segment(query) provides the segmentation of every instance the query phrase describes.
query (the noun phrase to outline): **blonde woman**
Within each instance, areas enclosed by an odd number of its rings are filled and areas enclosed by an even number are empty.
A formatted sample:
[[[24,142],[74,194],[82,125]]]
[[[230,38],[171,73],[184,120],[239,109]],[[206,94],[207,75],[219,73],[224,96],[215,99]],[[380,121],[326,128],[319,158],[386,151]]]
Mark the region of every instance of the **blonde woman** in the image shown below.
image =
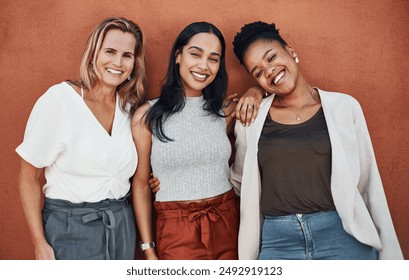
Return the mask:
[[[134,259],[136,234],[136,229],[132,207],[126,201],[130,188],[130,177],[134,174],[137,164],[137,155],[130,128],[130,116],[143,101],[145,86],[145,66],[144,39],[141,29],[133,22],[123,18],[108,18],[97,25],[91,33],[85,47],[80,68],[80,79],[76,81],[69,80],[53,86],[36,102],[29,118],[23,142],[16,150],[21,157],[21,168],[19,178],[19,186],[22,203],[31,235],[37,259]],[[40,179],[44,170],[46,181],[44,185]],[[45,197],[42,207],[42,191]]]

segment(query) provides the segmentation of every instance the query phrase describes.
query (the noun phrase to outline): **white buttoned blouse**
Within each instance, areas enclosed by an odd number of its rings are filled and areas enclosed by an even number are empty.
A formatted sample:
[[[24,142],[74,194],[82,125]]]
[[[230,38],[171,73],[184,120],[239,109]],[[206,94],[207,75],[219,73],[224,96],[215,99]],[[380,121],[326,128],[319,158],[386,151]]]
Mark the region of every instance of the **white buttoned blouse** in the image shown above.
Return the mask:
[[[112,132],[110,136],[93,114],[79,94],[68,83],[64,82],[52,87],[37,101],[29,117],[22,144],[17,147],[16,152],[25,160],[37,168],[45,168],[46,183],[43,188],[44,195],[50,198],[67,200],[74,203],[87,202],[97,202],[108,198],[117,199],[126,195],[130,188],[130,177],[134,174],[137,164],[137,155],[131,132],[131,120],[129,114],[121,110],[118,96],[116,100],[116,106]]]

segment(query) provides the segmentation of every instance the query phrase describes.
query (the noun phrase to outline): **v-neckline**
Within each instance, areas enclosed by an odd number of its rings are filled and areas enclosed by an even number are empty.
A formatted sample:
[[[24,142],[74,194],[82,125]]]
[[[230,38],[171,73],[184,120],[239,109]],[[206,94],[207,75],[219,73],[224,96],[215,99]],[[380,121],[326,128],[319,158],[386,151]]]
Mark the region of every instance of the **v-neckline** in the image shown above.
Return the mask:
[[[117,117],[118,107],[118,97],[116,93],[115,97],[115,104],[114,117],[112,125],[111,133],[108,132],[102,124],[97,118],[87,104],[83,98],[83,93],[78,93],[72,86],[67,83],[66,83],[75,93],[75,94],[82,105],[84,109],[90,116],[94,123],[103,130],[104,134],[111,138],[113,137],[115,130]],[[81,91],[83,90],[82,88]]]

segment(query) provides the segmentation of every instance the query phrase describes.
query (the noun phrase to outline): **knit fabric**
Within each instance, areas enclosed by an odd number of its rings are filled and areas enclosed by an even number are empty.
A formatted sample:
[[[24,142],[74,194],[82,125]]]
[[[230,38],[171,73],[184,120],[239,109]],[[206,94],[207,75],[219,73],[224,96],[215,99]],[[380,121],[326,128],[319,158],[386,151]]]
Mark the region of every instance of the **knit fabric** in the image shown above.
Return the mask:
[[[233,187],[229,181],[229,168],[228,163],[231,152],[231,145],[226,133],[226,124],[225,119],[203,110],[204,101],[202,97],[187,97],[182,111],[174,114],[165,121],[163,125],[165,135],[174,141],[162,142],[153,135],[152,140],[151,163],[154,175],[160,179],[160,189],[156,196],[156,201],[171,201],[192,200],[213,197],[229,191]]]

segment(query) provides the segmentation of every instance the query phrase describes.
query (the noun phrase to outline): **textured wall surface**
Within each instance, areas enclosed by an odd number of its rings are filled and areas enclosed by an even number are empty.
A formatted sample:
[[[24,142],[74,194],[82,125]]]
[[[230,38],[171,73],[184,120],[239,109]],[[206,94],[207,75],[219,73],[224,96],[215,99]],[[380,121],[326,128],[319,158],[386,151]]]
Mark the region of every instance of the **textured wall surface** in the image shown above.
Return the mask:
[[[409,171],[409,93],[407,89],[409,64],[407,52],[409,48],[409,0],[354,1],[336,0],[252,0],[228,1],[212,0],[202,1],[118,0],[114,1],[92,0],[53,1],[49,0],[35,1],[2,1],[0,12],[0,106],[1,164],[0,189],[0,259],[32,259],[34,254],[19,198],[17,183],[19,159],[14,150],[22,139],[27,119],[34,103],[47,88],[66,79],[78,77],[79,63],[85,41],[92,27],[102,19],[112,16],[124,16],[138,23],[143,29],[147,38],[148,73],[150,82],[149,97],[157,97],[160,83],[165,73],[170,49],[174,39],[182,28],[193,21],[210,21],[220,28],[225,35],[228,48],[229,93],[242,92],[253,83],[233,55],[231,44],[234,35],[244,23],[260,20],[276,23],[285,39],[298,53],[302,69],[310,83],[323,89],[348,93],[360,101],[367,120],[395,227],[406,259],[409,259]]]

